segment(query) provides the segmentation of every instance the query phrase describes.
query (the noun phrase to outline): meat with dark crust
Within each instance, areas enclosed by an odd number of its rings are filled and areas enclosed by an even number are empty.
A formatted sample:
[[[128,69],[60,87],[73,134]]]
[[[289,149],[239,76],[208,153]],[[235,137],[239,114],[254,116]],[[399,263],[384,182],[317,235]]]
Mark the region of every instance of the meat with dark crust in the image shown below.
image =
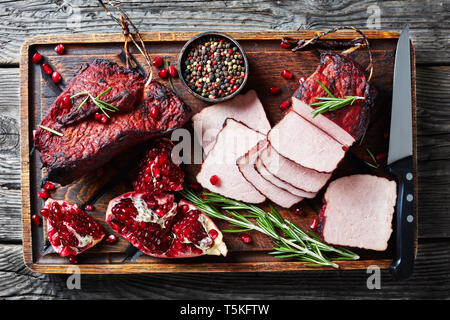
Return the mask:
[[[334,96],[342,98],[346,96],[360,96],[365,97],[365,100],[356,100],[353,104],[331,112],[325,112],[323,115],[330,119],[353,136],[357,140],[363,135],[367,128],[369,121],[371,110],[374,104],[374,100],[376,96],[376,91],[373,86],[368,83],[365,73],[358,64],[348,57],[340,54],[325,52],[321,54],[320,64],[316,70],[295,92],[294,96],[308,104],[318,102],[316,97],[328,95],[316,80],[318,80],[326,86]]]
[[[95,169],[100,167],[117,155],[127,149],[154,137],[160,136],[184,125],[190,117],[191,112],[188,106],[169,88],[156,81],[152,81],[148,86],[144,88],[144,83],[140,81],[141,77],[133,75],[132,77],[136,82],[131,81],[128,86],[125,82],[115,84],[115,92],[126,91],[144,92],[139,96],[131,100],[123,99],[123,107],[119,108],[127,111],[111,113],[111,117],[107,123],[103,124],[90,117],[78,117],[79,121],[71,124],[57,122],[61,114],[69,115],[71,111],[65,110],[58,102],[61,96],[57,98],[50,111],[41,123],[44,126],[57,130],[64,135],[61,137],[39,127],[34,138],[36,147],[40,152],[41,160],[48,173],[47,180],[66,185]],[[115,63],[102,61],[98,76],[105,74],[118,69]],[[153,106],[158,107],[159,113],[157,117],[153,118],[150,111]],[[88,77],[95,80],[95,73]],[[131,105],[126,104],[125,101],[130,101]],[[112,68],[106,71],[101,68]],[[81,83],[80,79],[73,79]],[[76,109],[75,104],[71,110]],[[82,72],[79,77],[86,73]],[[84,70],[94,70],[89,68]]]

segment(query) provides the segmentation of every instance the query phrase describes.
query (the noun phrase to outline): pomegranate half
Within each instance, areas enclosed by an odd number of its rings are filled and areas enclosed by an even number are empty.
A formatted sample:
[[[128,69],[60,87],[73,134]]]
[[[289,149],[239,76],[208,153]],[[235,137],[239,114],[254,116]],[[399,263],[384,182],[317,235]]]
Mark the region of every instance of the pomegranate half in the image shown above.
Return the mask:
[[[62,200],[54,200],[50,198],[46,200],[44,207],[40,212],[42,216],[46,218],[47,222],[47,238],[57,253],[63,257],[70,256],[74,256],[79,254],[94,246],[104,238],[105,234],[100,224],[98,223],[84,211],[75,204],[72,204]]]
[[[195,257],[203,255],[227,255],[227,249],[222,234],[212,220],[191,203],[182,200],[177,204],[174,200],[174,195],[161,193],[156,195],[147,193],[128,192],[112,200],[107,207],[106,221],[111,227],[115,231],[144,253],[151,256],[162,258],[180,258]]]

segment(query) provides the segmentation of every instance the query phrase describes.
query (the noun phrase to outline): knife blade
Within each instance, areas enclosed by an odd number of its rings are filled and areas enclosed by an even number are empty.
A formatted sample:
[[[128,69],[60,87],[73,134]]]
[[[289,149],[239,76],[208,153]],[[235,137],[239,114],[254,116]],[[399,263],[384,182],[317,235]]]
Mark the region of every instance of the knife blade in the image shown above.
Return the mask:
[[[415,236],[414,193],[413,158],[412,119],[411,74],[410,42],[409,37],[409,28],[407,25],[402,32],[398,41],[396,50],[393,83],[392,107],[390,133],[388,157],[388,171],[397,178],[396,230],[396,257],[390,268],[392,273],[397,280],[405,280],[412,276],[415,255],[414,242]]]

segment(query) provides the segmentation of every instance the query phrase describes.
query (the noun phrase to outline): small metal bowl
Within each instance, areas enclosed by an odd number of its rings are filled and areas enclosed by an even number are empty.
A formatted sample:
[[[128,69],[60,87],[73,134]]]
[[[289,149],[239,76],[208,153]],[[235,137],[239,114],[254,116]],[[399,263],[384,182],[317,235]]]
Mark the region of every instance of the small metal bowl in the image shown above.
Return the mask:
[[[228,100],[239,94],[246,84],[247,82],[249,69],[248,62],[247,58],[244,51],[238,42],[231,37],[223,33],[215,32],[205,32],[197,35],[188,40],[182,48],[178,57],[178,72],[180,80],[183,85],[192,95],[201,100],[205,101],[209,103],[216,103]],[[212,37],[210,36],[219,36],[224,38],[238,48],[238,50],[241,54],[243,58],[244,62],[244,68],[245,76],[243,80],[238,89],[231,94],[224,97],[213,99],[200,95],[191,89],[187,84],[184,78],[184,72],[186,68],[184,61],[188,58],[187,55],[189,52],[192,45],[199,42],[204,38]]]

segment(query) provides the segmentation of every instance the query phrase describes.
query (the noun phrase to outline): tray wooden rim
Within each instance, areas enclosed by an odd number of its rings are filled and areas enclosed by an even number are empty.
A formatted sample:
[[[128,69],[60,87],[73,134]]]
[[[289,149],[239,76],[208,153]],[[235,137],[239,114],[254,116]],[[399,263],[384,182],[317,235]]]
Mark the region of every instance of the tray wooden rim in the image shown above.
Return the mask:
[[[109,33],[107,34],[84,34],[44,35],[34,36],[25,40],[21,48],[20,67],[20,140],[22,195],[22,232],[24,265],[32,272],[65,274],[72,265],[66,264],[40,264],[33,262],[32,247],[30,186],[29,127],[28,115],[29,107],[29,49],[31,45],[65,43],[100,43],[123,42],[123,35],[119,33]],[[337,270],[330,267],[309,267],[306,262],[279,261],[281,262],[255,262],[208,264],[147,264],[143,263],[123,264],[85,264],[77,265],[80,272],[87,274],[116,274],[149,273],[226,272],[267,272],[313,270]],[[324,31],[299,30],[297,31],[251,31],[247,32],[237,31],[223,31],[238,40],[275,40],[287,36],[302,39],[308,39]],[[417,183],[417,148],[416,125],[416,76],[414,46],[411,46],[413,129],[413,148],[415,187],[415,201],[416,223],[415,246],[417,254],[417,198],[418,194]],[[204,31],[194,32],[152,32],[142,33],[143,39],[148,42],[157,41],[186,41],[195,35]],[[364,269],[371,265],[376,265],[383,269],[388,268],[393,260],[387,259],[371,260],[345,261],[339,262],[340,270],[347,270]],[[369,39],[398,39],[400,34],[396,32],[373,30],[363,31]],[[353,31],[339,31],[328,35],[323,38],[333,40],[342,39],[352,39],[360,35]]]

